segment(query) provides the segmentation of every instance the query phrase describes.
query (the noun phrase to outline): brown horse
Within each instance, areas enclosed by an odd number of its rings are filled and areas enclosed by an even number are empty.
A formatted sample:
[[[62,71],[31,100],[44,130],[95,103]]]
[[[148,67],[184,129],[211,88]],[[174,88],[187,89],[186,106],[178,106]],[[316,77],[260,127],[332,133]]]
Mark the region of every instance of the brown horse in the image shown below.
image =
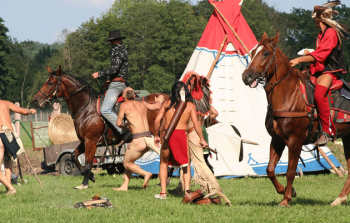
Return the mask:
[[[74,119],[75,128],[79,139],[81,142],[72,155],[72,159],[75,163],[79,170],[84,175],[84,179],[81,188],[87,188],[89,180],[95,182],[94,174],[91,171],[96,150],[98,143],[103,143],[103,135],[105,131],[105,122],[99,115],[97,111],[97,101],[98,95],[91,86],[79,78],[63,73],[60,66],[56,72],[53,72],[48,66],[47,68],[50,76],[37,93],[32,100],[33,104],[41,108],[43,108],[54,99],[63,98],[66,102]],[[151,133],[154,129],[154,120],[157,115],[158,111],[148,111],[148,119]],[[149,103],[155,103],[155,97],[160,95],[160,93],[154,93],[145,97],[144,100]],[[85,167],[82,167],[77,158],[81,153],[85,153],[86,160]],[[119,143],[121,140],[121,136],[117,134],[117,139],[115,143]],[[108,135],[112,135],[111,129],[109,129]],[[109,136],[108,145],[112,143]],[[167,99],[169,95],[162,94]]]
[[[252,60],[242,75],[243,82],[252,88],[257,87],[259,83],[263,84],[265,89],[268,102],[268,110],[265,122],[267,130],[272,138],[270,146],[270,159],[266,172],[279,194],[284,194],[284,198],[279,205],[285,207],[296,194],[292,186],[295,177],[297,165],[303,144],[308,134],[308,129],[310,122],[314,122],[314,127],[312,131],[316,129],[318,120],[311,120],[307,115],[307,107],[299,86],[299,82],[303,77],[306,81],[308,77],[297,69],[291,67],[289,60],[276,45],[279,41],[279,33],[274,37],[269,39],[265,32],[261,40],[256,48],[252,52]],[[287,186],[285,187],[278,182],[275,175],[275,168],[286,145],[289,150],[287,177]],[[350,168],[350,123],[336,123],[337,131],[337,136],[342,138],[344,145],[344,150],[349,170]],[[335,201],[330,205],[335,205],[346,202],[347,197],[350,191],[350,177],[348,177],[343,189]]]

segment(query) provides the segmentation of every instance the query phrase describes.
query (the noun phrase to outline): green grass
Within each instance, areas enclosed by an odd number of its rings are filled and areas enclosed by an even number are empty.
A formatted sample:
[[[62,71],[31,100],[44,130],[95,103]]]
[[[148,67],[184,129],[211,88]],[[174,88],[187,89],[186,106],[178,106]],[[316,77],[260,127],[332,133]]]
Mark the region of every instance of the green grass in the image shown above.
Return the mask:
[[[278,203],[283,199],[283,195],[278,195],[268,178],[228,179],[218,180],[226,195],[234,205],[230,207],[223,205],[201,206],[188,204],[184,205],[180,204],[182,197],[168,195],[168,200],[160,200],[154,199],[154,195],[160,191],[158,179],[151,179],[149,187],[144,190],[140,188],[144,179],[133,178],[130,183],[128,192],[115,192],[111,188],[121,185],[123,179],[118,175],[116,179],[112,175],[98,174],[96,178],[96,183],[90,183],[89,188],[85,190],[74,190],[73,187],[79,185],[82,181],[83,177],[45,176],[39,176],[43,184],[42,188],[34,176],[24,176],[29,182],[20,186],[15,186],[18,192],[15,196],[5,196],[5,188],[1,185],[0,192],[0,198],[3,203],[0,210],[1,222],[349,222],[349,205],[334,207],[328,206],[339,194],[347,176],[340,178],[333,174],[329,175],[306,176],[296,179],[294,185],[298,196],[292,200],[290,208],[277,208]],[[73,204],[91,199],[95,195],[99,195],[103,198],[108,198],[115,208],[111,209],[98,208],[89,210],[73,208]],[[178,179],[174,178],[168,188],[172,189],[176,187]],[[277,178],[282,184],[286,184],[286,177]],[[197,189],[198,185],[191,188]]]
[[[26,147],[33,147],[32,141],[28,134],[27,135],[27,131],[31,136],[31,127],[30,122],[22,122],[23,126],[21,125],[20,132],[20,137],[25,148]],[[26,132],[23,127],[24,126],[26,130]]]

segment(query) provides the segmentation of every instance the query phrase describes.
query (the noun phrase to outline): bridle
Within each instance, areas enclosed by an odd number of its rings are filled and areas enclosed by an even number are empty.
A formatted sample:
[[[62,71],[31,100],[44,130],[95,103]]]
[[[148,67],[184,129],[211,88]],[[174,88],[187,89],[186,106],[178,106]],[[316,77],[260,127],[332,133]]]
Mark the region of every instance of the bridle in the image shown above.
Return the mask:
[[[54,107],[51,102],[53,101],[51,100],[54,100],[58,98],[57,95],[57,91],[58,93],[60,86],[62,90],[61,83],[61,75],[58,77],[52,74],[50,74],[50,78],[52,76],[58,80],[58,84],[56,86],[49,94],[45,94],[45,92],[43,92],[40,88],[39,91],[40,92],[44,95],[46,99],[45,101],[47,101],[54,109]],[[51,94],[52,96],[50,99]]]
[[[61,83],[62,85],[62,79],[61,81],[62,74],[61,74],[57,77],[56,75],[52,74],[50,74],[50,78],[52,76],[58,80],[56,87],[48,94],[45,94],[41,89],[39,90],[46,98],[45,102],[46,100],[54,109],[54,107],[51,102],[56,99],[58,99],[58,98],[57,94],[60,88],[62,89]],[[63,99],[67,102],[75,95],[83,91],[86,87],[90,86],[91,82],[86,84],[85,85],[77,90],[73,93],[68,96],[68,98]],[[74,120],[77,115],[79,113],[85,109],[91,100],[91,97],[89,97],[89,99],[76,114],[72,115],[72,117]],[[70,77],[66,75],[66,77],[70,79],[72,81],[77,85],[77,80],[74,80],[70,78]],[[89,91],[89,88],[88,89]]]
[[[265,82],[263,87],[264,87],[266,91],[267,86],[272,85],[272,87],[267,91],[271,91],[271,96],[272,98],[273,91],[276,86],[277,85],[287,78],[290,74],[292,70],[292,67],[289,71],[283,78],[277,81],[277,70],[276,53],[276,48],[278,47],[273,47],[270,43],[266,43],[273,49],[273,54],[269,62],[265,68],[264,72],[262,72],[262,74],[263,78],[262,78]],[[276,81],[278,82],[272,83],[269,82],[268,74],[268,70],[270,67],[273,61],[275,61],[275,65],[274,72],[276,75]]]

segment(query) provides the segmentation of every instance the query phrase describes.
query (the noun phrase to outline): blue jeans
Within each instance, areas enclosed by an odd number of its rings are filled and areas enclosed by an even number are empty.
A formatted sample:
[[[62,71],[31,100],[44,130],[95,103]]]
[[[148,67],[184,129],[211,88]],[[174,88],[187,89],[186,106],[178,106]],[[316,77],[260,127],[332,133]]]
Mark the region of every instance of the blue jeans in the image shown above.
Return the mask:
[[[118,96],[125,88],[125,84],[121,82],[111,82],[106,93],[101,109],[101,113],[105,119],[106,119],[114,126],[116,130],[120,133],[122,132],[122,129],[117,126],[116,124],[118,117],[116,113],[114,113],[113,108],[117,102]]]

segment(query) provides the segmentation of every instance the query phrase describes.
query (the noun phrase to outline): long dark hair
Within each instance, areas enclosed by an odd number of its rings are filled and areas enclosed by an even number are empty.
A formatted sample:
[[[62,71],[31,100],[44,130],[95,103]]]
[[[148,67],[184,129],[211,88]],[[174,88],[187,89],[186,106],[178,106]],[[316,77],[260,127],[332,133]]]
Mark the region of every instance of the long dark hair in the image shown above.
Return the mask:
[[[168,108],[166,108],[166,111],[173,107],[173,105],[175,109],[176,109],[181,99],[180,94],[181,87],[182,88],[184,88],[185,92],[185,101],[188,102],[193,102],[193,100],[192,96],[187,87],[186,84],[181,81],[177,81],[177,82],[173,84],[171,91],[171,93],[170,98],[169,98],[171,102]]]

